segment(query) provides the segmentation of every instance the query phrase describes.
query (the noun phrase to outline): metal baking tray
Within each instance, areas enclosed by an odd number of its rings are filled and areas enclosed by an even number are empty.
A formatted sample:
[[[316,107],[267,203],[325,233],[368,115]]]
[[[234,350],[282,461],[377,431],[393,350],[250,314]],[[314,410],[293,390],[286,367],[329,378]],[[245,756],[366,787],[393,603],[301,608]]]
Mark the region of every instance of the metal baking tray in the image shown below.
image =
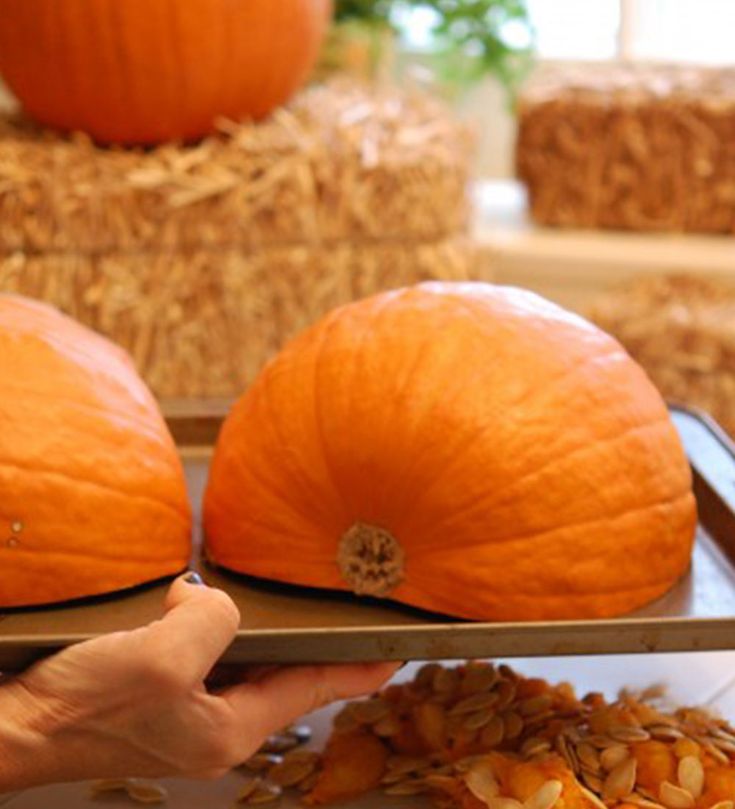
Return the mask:
[[[460,621],[387,602],[257,580],[214,569],[200,558],[200,530],[196,528],[194,565],[208,583],[228,591],[241,609],[242,626],[223,658],[223,663],[433,659],[594,654],[726,649],[735,647],[735,445],[713,421],[701,413],[671,405],[672,415],[681,435],[693,469],[700,520],[691,569],[663,598],[628,616],[610,620],[483,623]],[[167,582],[160,582],[116,595],[51,607],[0,613],[0,671],[16,670],[61,647],[112,631],[134,628],[159,617]],[[191,406],[168,409],[167,417],[184,459],[191,499],[198,513],[211,451],[226,408],[222,405],[193,412]]]

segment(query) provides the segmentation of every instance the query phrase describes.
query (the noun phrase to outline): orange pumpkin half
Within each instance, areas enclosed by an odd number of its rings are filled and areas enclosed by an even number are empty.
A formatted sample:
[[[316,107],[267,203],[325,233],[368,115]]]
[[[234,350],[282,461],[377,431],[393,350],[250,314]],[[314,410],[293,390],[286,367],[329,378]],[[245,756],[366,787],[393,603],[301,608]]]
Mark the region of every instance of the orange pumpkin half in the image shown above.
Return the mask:
[[[186,566],[190,553],[191,518],[182,467],[171,437],[156,404],[125,353],[110,342],[44,304],[14,296],[0,295],[0,607],[42,604],[115,591],[178,572]]]
[[[632,610],[664,593],[688,567],[696,520],[688,462],[662,399],[644,373],[615,340],[586,321],[526,291],[483,284],[430,283],[381,295],[337,309],[287,346],[232,409],[218,440],[205,499],[205,528],[209,559],[229,569],[282,581],[380,596],[470,619],[530,619],[608,616]]]

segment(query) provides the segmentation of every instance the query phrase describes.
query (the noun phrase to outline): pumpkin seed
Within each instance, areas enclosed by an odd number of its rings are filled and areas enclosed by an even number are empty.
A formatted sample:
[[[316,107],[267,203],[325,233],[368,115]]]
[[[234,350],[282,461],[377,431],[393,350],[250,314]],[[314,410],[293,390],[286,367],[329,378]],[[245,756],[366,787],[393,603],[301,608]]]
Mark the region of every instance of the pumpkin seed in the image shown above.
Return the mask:
[[[649,732],[643,728],[637,727],[620,725],[612,727],[608,730],[608,735],[613,739],[620,742],[629,743],[648,741],[651,737]]]
[[[432,789],[437,789],[443,791],[452,792],[457,784],[457,779],[449,775],[443,774],[430,773],[424,777],[424,782],[426,786]]]
[[[713,738],[712,743],[715,747],[721,751],[730,755],[735,756],[735,742],[726,739],[720,738]]]
[[[537,737],[530,737],[524,741],[520,749],[521,754],[527,757],[538,755],[540,753],[548,752],[551,748],[551,744],[548,740]]]
[[[592,734],[584,737],[582,740],[598,749],[602,750],[620,743],[621,742],[608,736],[597,734]]]
[[[442,667],[439,663],[426,663],[419,668],[414,678],[414,682],[416,685],[421,687],[432,688],[433,679],[436,674]]]
[[[655,801],[649,799],[635,792],[626,797],[626,802],[642,807],[642,809],[666,809],[663,805]]]
[[[598,776],[592,774],[585,770],[580,772],[580,776],[589,789],[590,789],[597,793],[602,793],[603,787],[603,780]]]
[[[669,809],[691,809],[694,805],[695,801],[691,793],[686,790],[667,781],[663,781],[660,786],[659,791],[659,798],[661,803]]]
[[[397,735],[400,731],[401,727],[399,720],[391,714],[389,714],[377,722],[372,727],[372,731],[377,735],[381,737],[389,737]]]
[[[428,758],[422,757],[396,755],[389,758],[386,763],[386,774],[395,775],[406,775],[417,772],[422,769],[431,764]]]
[[[510,666],[504,663],[503,663],[498,666],[498,672],[501,677],[507,680],[515,682],[519,680],[519,676],[517,672]]]
[[[727,766],[730,762],[729,757],[720,749],[705,739],[697,736],[697,741],[699,741],[710,756],[720,763]]]
[[[709,809],[735,809],[735,801],[729,800],[724,800],[716,803],[712,805]]]
[[[383,790],[386,795],[404,796],[415,795],[425,791],[426,787],[424,781],[419,779],[409,779],[389,785]]]
[[[603,801],[608,800],[620,799],[630,794],[634,789],[637,770],[637,764],[635,759],[631,757],[617,765],[607,776],[602,784],[601,794]]]
[[[523,809],[523,804],[515,799],[506,797],[495,797],[486,802],[488,809]]]
[[[473,795],[480,800],[487,803],[491,799],[499,795],[500,789],[499,785],[489,764],[486,760],[475,762],[464,775],[464,783]]]
[[[279,755],[266,753],[257,753],[243,763],[241,766],[253,772],[262,772],[267,770],[283,761],[283,757]]]
[[[474,755],[466,756],[454,762],[454,770],[460,774],[468,772],[475,763],[485,760],[486,756],[482,754],[476,754]]]
[[[554,744],[556,750],[564,759],[571,770],[576,773],[579,769],[579,763],[576,757],[576,754],[572,752],[571,746],[564,735],[560,733],[556,736]]]
[[[576,746],[575,751],[580,764],[594,774],[598,774],[601,770],[600,755],[594,747],[588,743],[582,742]]]
[[[525,729],[530,732],[536,729],[542,728],[548,725],[549,721],[556,717],[555,711],[550,710],[542,713],[526,717],[525,722]]]
[[[522,717],[517,713],[513,711],[503,714],[503,738],[509,740],[513,740],[519,737],[522,733],[524,729],[524,723]]]
[[[283,762],[273,767],[268,774],[269,779],[279,786],[286,788],[296,785],[313,773],[316,766],[316,761],[312,760],[295,760],[286,758]]]
[[[137,802],[147,804],[156,804],[165,802],[168,796],[167,790],[159,784],[136,780],[138,779],[129,779],[126,787],[126,791],[130,798]]]
[[[299,743],[294,736],[285,733],[283,734],[275,734],[269,737],[257,752],[281,754],[297,747]]]
[[[390,712],[390,708],[385,701],[379,697],[354,703],[353,711],[353,715],[357,721],[363,724],[371,725],[386,717]]]
[[[578,782],[578,786],[581,792],[584,796],[589,801],[598,809],[608,809],[605,803],[604,804],[597,794]]]
[[[617,745],[606,748],[599,753],[599,761],[601,766],[604,770],[609,772],[628,758],[630,754],[629,748],[621,744],[615,744]]]
[[[480,736],[480,742],[484,748],[491,749],[497,746],[503,741],[505,733],[505,725],[504,721],[501,717],[496,715],[488,722],[482,730]]]
[[[552,697],[547,694],[543,694],[538,696],[525,699],[520,702],[518,706],[518,710],[522,716],[527,717],[542,713],[548,710],[552,704]]]
[[[263,783],[262,779],[255,777],[246,780],[237,795],[236,801],[246,801]]]
[[[262,783],[243,801],[249,805],[254,805],[268,803],[276,801],[280,798],[282,791],[278,785],[269,783]]]
[[[662,699],[667,695],[668,691],[666,684],[662,683],[655,683],[643,689],[638,695],[638,701],[643,702],[651,702]]]
[[[643,797],[649,800],[653,801],[657,801],[657,796],[651,791],[639,785],[635,791]]]
[[[702,793],[704,784],[704,769],[702,764],[698,757],[692,756],[685,756],[679,760],[677,774],[679,785],[688,792],[696,799],[700,797]]]
[[[479,711],[466,717],[462,723],[462,727],[467,730],[478,730],[488,724],[496,715],[490,710],[486,710],[482,711]]]
[[[561,781],[555,780],[548,780],[530,797],[524,803],[524,809],[551,809],[555,805],[562,793],[563,786]]]
[[[446,695],[452,694],[456,691],[459,684],[459,674],[456,668],[446,668],[440,667],[433,676],[432,687],[435,693]]]
[[[459,701],[448,711],[448,715],[452,716],[464,714],[469,714],[484,710],[494,705],[498,700],[498,694],[494,692],[488,692],[484,693],[477,693],[469,696]]]
[[[500,711],[509,706],[513,701],[515,699],[517,687],[515,683],[507,679],[504,679],[499,681],[496,687],[496,693],[498,698],[496,704],[496,709]]]
[[[711,735],[718,738],[735,743],[735,733],[729,731],[722,727],[718,727],[711,730]]]
[[[654,725],[646,727],[648,732],[652,738],[661,741],[667,741],[674,742],[679,739],[684,738],[684,734],[676,728],[666,725]]]
[[[129,779],[125,778],[117,778],[115,779],[101,779],[93,782],[90,786],[90,791],[93,796],[109,792],[120,791],[126,791]]]
[[[569,725],[562,728],[562,733],[567,739],[574,744],[576,744],[582,741],[582,737],[578,729],[573,726]]]
[[[343,731],[349,731],[354,730],[360,727],[360,723],[354,715],[354,704],[349,702],[340,712],[336,714],[333,720],[333,725],[336,730]]]
[[[463,695],[469,695],[490,690],[500,677],[494,666],[484,663],[475,663],[473,664],[468,664],[464,672],[460,686],[460,693]]]
[[[320,776],[319,770],[315,770],[311,775],[301,781],[296,787],[302,792],[309,792],[313,789],[318,781]]]

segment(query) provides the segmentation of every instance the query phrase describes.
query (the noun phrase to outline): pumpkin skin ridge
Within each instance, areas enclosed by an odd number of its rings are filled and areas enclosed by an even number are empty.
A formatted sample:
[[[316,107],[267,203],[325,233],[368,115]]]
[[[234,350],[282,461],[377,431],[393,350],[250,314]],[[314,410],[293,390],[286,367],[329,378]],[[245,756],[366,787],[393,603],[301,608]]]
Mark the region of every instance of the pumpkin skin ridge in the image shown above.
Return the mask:
[[[347,502],[343,491],[344,487],[337,484],[333,458],[334,452],[330,448],[323,426],[323,411],[319,403],[319,397],[313,396],[314,420],[324,462],[329,475],[331,484],[339,496],[342,502]],[[355,352],[358,357],[363,357],[368,343],[367,338],[375,327],[377,321],[380,316],[396,299],[401,292],[397,291],[393,294],[387,294],[384,298],[375,299],[370,309],[370,316],[361,329],[359,343]],[[320,339],[315,348],[312,391],[318,391],[319,368],[323,370],[326,346],[329,344],[327,338],[340,324],[341,309],[332,312],[331,318],[324,325],[319,334]],[[359,383],[358,372],[361,366],[359,362],[355,362],[353,368],[353,382],[355,386],[352,390],[359,390]],[[335,537],[335,549],[339,541],[339,537]]]
[[[563,458],[568,458],[583,450],[594,449],[599,446],[617,440],[633,431],[644,427],[649,428],[665,421],[666,416],[662,416],[643,425],[637,425],[604,439],[595,439],[594,443],[582,444],[570,451],[565,450],[562,455],[550,455],[542,465],[535,467],[513,481],[513,485],[518,485],[529,480]],[[440,471],[430,487],[423,490],[421,494],[422,498],[428,497],[436,485],[446,481],[447,475],[456,464],[461,462],[461,456],[464,450],[493,429],[494,425],[489,425],[488,427],[478,432],[471,434],[464,443],[455,449],[454,456],[451,460],[449,466]],[[459,509],[454,516],[458,516],[465,513],[466,509],[472,509],[477,502],[466,504]],[[551,381],[556,382],[577,371],[577,366],[573,369],[568,369],[557,379]],[[423,504],[422,500],[418,500],[412,504],[412,508],[419,509]],[[510,405],[515,407],[524,400],[525,396]],[[504,488],[493,492],[493,496],[508,490]],[[608,359],[612,354],[605,355],[604,359]]]
[[[665,417],[637,427],[629,428],[608,440],[604,439],[598,442],[582,445],[571,451],[561,456],[564,460],[582,454],[586,451],[596,451],[600,445],[609,444],[640,430],[648,430],[661,424],[666,425]],[[659,499],[617,512],[615,517],[646,510],[657,506],[676,502],[691,493],[690,488],[684,487],[681,491],[664,499]],[[491,509],[504,502],[495,500],[489,503],[482,499],[478,499],[461,507],[448,519],[447,526],[451,527],[453,519],[470,517],[474,510]],[[566,522],[548,530],[534,530],[533,535],[540,536],[560,530],[601,522],[610,518],[610,515],[603,515],[594,520],[575,522]],[[520,477],[512,482],[514,486],[533,479],[536,474],[540,473],[548,466],[558,463],[559,457],[552,457],[548,463],[534,470],[532,474]],[[512,534],[493,538],[493,544],[521,540],[527,535],[521,534]],[[432,543],[422,544],[422,552],[431,552],[434,547]],[[492,493],[493,497],[507,493],[513,486]],[[476,543],[466,542],[463,547],[471,547]],[[480,539],[479,544],[484,541]]]
[[[614,523],[631,515],[657,508],[672,507],[678,504],[692,501],[696,506],[696,501],[691,491],[685,491],[674,497],[650,502],[639,507],[622,511],[613,517],[607,516],[598,519],[581,521],[576,523],[566,523],[552,529],[540,531],[536,530],[524,534],[505,537],[493,541],[493,546],[512,546],[513,544],[526,545],[531,538],[546,538],[555,533],[596,525],[606,522]],[[433,553],[429,552],[422,546],[420,551],[422,556],[435,559],[447,554],[447,550]],[[483,543],[464,543],[463,548],[474,548]],[[594,592],[598,593],[607,592],[596,584]],[[608,592],[619,592],[622,588],[616,587]],[[695,540],[693,536],[690,544],[694,544]],[[411,556],[407,554],[407,563]]]
[[[161,435],[154,430],[151,423],[133,418],[126,414],[107,409],[91,402],[81,402],[65,396],[54,393],[55,401],[67,404],[79,410],[101,415],[108,419],[112,417],[121,425],[133,427],[160,446],[168,449],[171,445]],[[46,394],[40,391],[7,384],[3,380],[3,388],[11,389],[26,396],[31,396],[42,399],[46,398]]]
[[[171,512],[189,527],[191,516],[190,512],[183,512],[170,503],[145,494],[125,490],[97,481],[85,480],[57,470],[44,469],[36,467],[32,469],[17,463],[10,463],[0,460],[0,468],[13,469],[28,474],[60,478],[78,485],[87,486],[122,495],[131,499],[138,499],[153,504]]]
[[[268,490],[271,495],[275,494],[279,494],[277,487],[270,484],[266,485],[263,478],[259,477],[248,463],[238,457],[233,459],[233,465],[237,468],[238,465],[244,480],[250,478],[260,487]],[[311,518],[293,503],[288,503],[288,510],[300,519],[317,529],[319,526],[314,524]],[[207,495],[209,505],[208,510],[211,510],[212,505],[222,504],[221,499],[214,495]],[[259,523],[260,527],[268,527]]]
[[[339,507],[341,497],[341,493],[337,485],[325,451],[324,434],[318,419],[315,402],[311,400],[310,405],[314,410],[314,419],[325,465],[329,477],[330,497],[330,502],[324,507],[324,511],[328,514],[330,507]],[[312,483],[299,457],[298,467],[295,471],[300,481],[302,489],[308,489],[310,507],[316,497],[327,501],[323,491],[319,492],[319,486]],[[270,393],[270,386],[264,386],[261,392],[268,417],[269,426],[281,441],[283,436],[278,419],[274,417],[276,412]],[[314,513],[300,512],[303,519],[319,531],[319,524],[314,522]],[[315,351],[313,373],[315,373],[318,366],[318,359],[322,346],[318,345]]]

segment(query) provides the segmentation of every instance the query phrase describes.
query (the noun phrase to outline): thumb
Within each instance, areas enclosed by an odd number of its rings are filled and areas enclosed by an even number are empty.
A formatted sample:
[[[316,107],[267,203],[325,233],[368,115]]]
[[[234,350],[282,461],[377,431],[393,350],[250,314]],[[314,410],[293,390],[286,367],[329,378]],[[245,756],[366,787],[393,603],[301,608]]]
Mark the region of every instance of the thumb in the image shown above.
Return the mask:
[[[400,668],[400,663],[299,666],[279,669],[255,682],[236,685],[219,693],[226,700],[234,712],[259,735],[265,736],[284,727],[299,717],[333,701],[355,697],[375,691]]]
[[[147,627],[148,639],[161,659],[175,661],[178,669],[194,680],[202,680],[232,641],[240,622],[240,614],[232,599],[223,591],[205,586],[198,575],[189,573],[179,577],[173,582],[166,596],[164,606],[166,611],[164,617]]]

